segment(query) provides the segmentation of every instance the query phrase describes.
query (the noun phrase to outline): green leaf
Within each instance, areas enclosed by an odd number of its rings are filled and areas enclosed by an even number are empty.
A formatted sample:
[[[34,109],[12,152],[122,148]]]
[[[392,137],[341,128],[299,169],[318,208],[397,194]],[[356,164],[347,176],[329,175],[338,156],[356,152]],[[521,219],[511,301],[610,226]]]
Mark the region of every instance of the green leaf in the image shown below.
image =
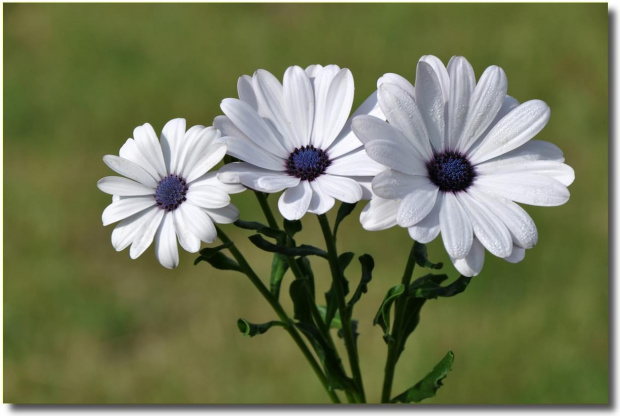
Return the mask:
[[[324,368],[326,375],[327,381],[332,389],[346,389],[352,391],[356,391],[355,385],[352,379],[347,376],[342,365],[342,363],[335,349],[330,346],[330,345],[314,325],[303,323],[297,323],[296,326],[308,339],[312,345]]]
[[[270,252],[279,253],[288,256],[301,256],[316,255],[327,259],[327,253],[319,248],[307,245],[303,245],[296,247],[290,247],[274,244],[266,240],[261,235],[257,234],[249,237],[250,241],[260,249]]]
[[[287,327],[284,323],[280,321],[271,321],[266,323],[260,324],[254,324],[247,321],[243,319],[238,319],[237,325],[241,333],[245,336],[253,337],[253,336],[265,333],[268,330],[273,326],[278,326]]]
[[[433,275],[429,274],[418,279],[409,287],[409,295],[414,297],[428,299],[435,299],[438,297],[452,297],[464,291],[467,287],[472,279],[471,277],[467,277],[462,275],[452,283],[446,286],[441,286],[441,283],[448,279],[448,275]]]
[[[341,254],[338,258],[341,272],[344,273],[345,270],[348,266],[352,260],[354,256],[354,252],[346,252]]]
[[[280,290],[281,283],[284,276],[289,267],[287,257],[279,253],[275,253],[272,260],[272,265],[270,279],[270,289],[275,298],[278,299]]]
[[[290,296],[293,302],[294,312],[294,318],[301,322],[314,325],[312,318],[311,307],[312,307],[313,299],[309,286],[309,282],[307,278],[302,278],[300,279],[296,279],[290,284],[289,291]]]
[[[398,297],[402,296],[405,290],[405,286],[402,283],[389,289],[373,321],[374,326],[375,325],[379,324],[384,331],[384,335],[388,336],[390,328],[390,310],[394,302]]]
[[[302,272],[304,277],[308,278],[308,283],[311,294],[311,297],[314,303],[315,295],[314,276],[310,262],[306,257],[300,257],[295,260]]]
[[[232,270],[241,272],[241,268],[236,261],[228,257],[224,254],[220,252],[213,253],[209,253],[208,257],[202,256],[202,255],[196,259],[194,263],[195,265],[201,261],[205,261],[209,263],[213,267],[220,270]]]
[[[203,259],[197,258],[194,263],[195,265],[199,262],[203,260],[205,260],[211,257],[220,251],[231,246],[232,246],[233,242],[228,242],[215,247],[207,247],[200,250],[200,257],[204,258]]]
[[[271,228],[261,223],[248,221],[236,220],[233,225],[243,229],[252,230],[265,235],[269,237],[274,238],[280,243],[285,242],[286,234],[284,231]]]
[[[292,237],[294,235],[302,230],[302,224],[300,220],[288,221],[290,220],[284,219],[284,229],[288,235]]]
[[[425,376],[422,380],[409,389],[393,398],[390,402],[394,403],[398,402],[405,403],[409,403],[414,402],[418,403],[428,398],[434,397],[437,391],[443,384],[443,380],[451,369],[454,361],[454,355],[452,351],[449,351],[443,359],[434,367],[432,371]]]
[[[342,327],[340,316],[339,312],[336,309],[336,312],[333,318],[330,323],[330,328],[341,329]],[[322,317],[323,321],[327,323],[326,318],[327,310],[326,306],[318,305],[317,304],[317,308],[321,317]]]
[[[351,214],[356,207],[357,203],[348,203],[342,202],[337,213],[337,215],[334,226],[333,235],[335,239],[340,224],[344,218]]]
[[[416,241],[414,244],[413,256],[416,263],[418,266],[434,269],[440,269],[443,267],[443,263],[439,262],[440,263],[433,263],[428,260],[427,253],[427,249],[425,244],[420,243]]]
[[[358,302],[362,294],[367,292],[367,284],[371,281],[372,277],[372,271],[374,267],[374,260],[369,254],[365,254],[361,256],[360,255],[359,259],[362,269],[362,275],[358,286],[351,298],[347,304],[348,309],[352,309],[354,304]]]

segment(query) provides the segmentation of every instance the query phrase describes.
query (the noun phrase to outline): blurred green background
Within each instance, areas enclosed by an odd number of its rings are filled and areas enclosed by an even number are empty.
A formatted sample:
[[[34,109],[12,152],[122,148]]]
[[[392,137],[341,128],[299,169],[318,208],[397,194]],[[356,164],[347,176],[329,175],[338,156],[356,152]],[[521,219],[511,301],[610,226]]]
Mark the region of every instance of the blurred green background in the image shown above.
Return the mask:
[[[434,53],[446,63],[453,54],[468,57],[478,76],[492,63],[503,67],[509,77],[509,94],[522,101],[538,97],[552,108],[552,119],[538,138],[559,144],[577,175],[568,204],[554,208],[527,207],[539,227],[539,244],[516,266],[488,254],[483,272],[461,296],[426,303],[420,326],[408,344],[395,374],[395,394],[415,383],[451,348],[456,356],[454,367],[437,396],[426,403],[604,403],[608,401],[608,17],[606,4],[533,5],[433,4],[157,5],[4,4],[4,401],[22,403],[317,403],[329,400],[289,337],[277,327],[259,338],[243,338],[235,326],[238,317],[261,323],[276,316],[244,276],[193,265],[194,255],[182,252],[180,267],[170,272],[157,264],[151,247],[139,260],[131,261],[127,250],[117,254],[109,243],[112,227],[102,228],[100,217],[111,198],[96,189],[96,180],[113,173],[100,160],[104,154],[115,154],[137,125],[149,121],[159,132],[168,119],[185,116],[189,124],[211,124],[224,97],[236,97],[236,78],[262,67],[281,77],[288,65],[335,64],[352,69],[356,83],[356,106],[374,90],[377,77],[393,71],[413,80],[418,57]],[[378,263],[369,290],[357,306],[361,363],[369,400],[379,400],[386,349],[379,330],[371,321],[386,290],[399,282],[410,244],[406,231],[397,228],[373,234],[363,231],[357,220],[361,205],[342,226],[339,249],[372,254]],[[246,234],[230,226],[226,228],[263,277],[268,273],[270,260],[249,244]],[[233,197],[245,220],[261,220],[257,203],[249,192]],[[302,239],[323,247],[315,217],[307,215]],[[439,239],[429,246],[431,259],[447,261],[446,271],[456,277]],[[328,288],[327,265],[314,259],[319,294]],[[356,283],[360,267],[355,263],[348,275]]]

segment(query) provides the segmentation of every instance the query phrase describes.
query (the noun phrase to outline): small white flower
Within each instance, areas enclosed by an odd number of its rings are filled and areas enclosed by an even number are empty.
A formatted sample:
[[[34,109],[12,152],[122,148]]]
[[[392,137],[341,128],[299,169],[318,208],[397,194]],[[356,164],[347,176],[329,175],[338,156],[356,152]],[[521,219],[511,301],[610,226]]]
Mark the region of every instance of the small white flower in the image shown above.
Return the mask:
[[[435,56],[423,56],[418,63],[415,88],[403,78],[390,73],[383,77],[378,90],[378,102],[388,122],[369,116],[355,117],[352,130],[364,143],[368,156],[390,168],[376,176],[372,182],[373,198],[363,211],[360,219],[365,230],[381,230],[397,225],[408,228],[411,238],[423,243],[431,242],[441,232],[445,247],[455,266],[463,275],[474,276],[482,270],[485,248],[494,255],[511,262],[522,261],[526,250],[536,245],[538,235],[534,222],[515,202],[543,206],[563,205],[569,198],[568,186],[574,181],[574,170],[565,164],[562,151],[553,144],[542,141],[529,141],[546,125],[550,115],[549,107],[541,100],[532,100],[519,105],[515,99],[506,95],[507,81],[504,71],[495,65],[487,68],[476,85],[473,69],[467,60],[461,57],[453,57],[446,68]]]
[[[175,119],[168,122],[163,129],[160,143],[151,125],[147,123],[134,129],[134,138],[129,140],[120,148],[119,156],[107,155],[102,159],[112,169],[125,177],[112,176],[101,179],[97,184],[100,190],[113,196],[113,202],[102,213],[103,226],[120,221],[112,233],[112,244],[118,252],[131,245],[130,256],[133,260],[141,255],[151,244],[154,238],[156,255],[160,263],[167,268],[177,267],[179,260],[176,238],[185,250],[193,253],[199,250],[201,240],[210,243],[215,241],[217,235],[214,223],[232,223],[239,217],[238,209],[230,203],[229,194],[244,191],[244,186],[224,184],[217,179],[216,172],[206,173],[221,160],[226,152],[226,144],[219,142],[220,132],[213,127],[195,126],[186,131],[185,119]]]
[[[219,179],[227,183],[239,183],[256,190],[269,193],[285,190],[279,200],[278,207],[283,216],[290,220],[300,219],[306,212],[323,214],[333,207],[335,199],[352,203],[371,196],[370,185],[373,176],[385,168],[368,157],[361,143],[352,132],[349,117],[353,100],[354,88],[353,78],[350,71],[334,65],[325,66],[313,65],[304,70],[297,66],[289,67],[285,72],[282,85],[271,73],[260,69],[252,76],[242,76],[238,83],[239,99],[224,99],[221,105],[224,115],[214,119],[214,126],[221,130],[228,147],[228,154],[244,161],[226,165],[220,170]],[[382,116],[373,93],[353,115],[368,114]]]

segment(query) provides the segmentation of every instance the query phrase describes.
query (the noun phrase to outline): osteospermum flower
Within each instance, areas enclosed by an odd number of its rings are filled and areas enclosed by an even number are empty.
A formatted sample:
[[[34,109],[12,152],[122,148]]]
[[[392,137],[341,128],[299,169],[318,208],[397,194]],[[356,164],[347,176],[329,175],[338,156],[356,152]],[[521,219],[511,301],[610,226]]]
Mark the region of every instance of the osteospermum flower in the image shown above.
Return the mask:
[[[352,203],[371,196],[369,188],[372,177],[385,168],[368,157],[361,143],[351,131],[349,116],[353,100],[354,88],[353,78],[350,71],[334,65],[325,66],[313,65],[304,70],[297,66],[289,67],[285,72],[282,85],[271,73],[259,69],[252,77],[244,76],[239,79],[238,86],[239,99],[225,99],[220,106],[225,114],[214,119],[214,126],[220,129],[228,146],[228,153],[242,161],[223,166],[218,176],[224,182],[242,184],[255,190],[270,193],[285,190],[279,200],[278,207],[283,216],[290,220],[300,219],[306,212],[322,214],[332,208],[336,199]],[[380,114],[374,93],[354,114]]]
[[[504,71],[495,65],[487,68],[476,85],[473,69],[463,57],[453,57],[446,68],[438,58],[424,55],[418,63],[415,88],[403,78],[392,74],[386,75],[378,90],[378,101],[388,122],[369,116],[356,117],[353,121],[353,131],[364,143],[368,156],[390,168],[376,176],[372,183],[372,190],[376,195],[362,213],[360,219],[364,228],[376,231],[397,225],[408,228],[411,238],[423,243],[431,242],[441,232],[445,247],[455,266],[463,275],[472,276],[480,273],[484,259],[484,247],[494,255],[511,262],[522,261],[527,250],[537,243],[537,230],[530,216],[514,202],[543,206],[561,205],[569,199],[568,187],[574,179],[574,170],[565,164],[561,150],[553,144],[543,141],[529,141],[546,125],[550,115],[549,107],[541,100],[532,100],[519,105],[515,99],[506,95],[507,81]]]
[[[244,191],[244,186],[224,184],[216,178],[217,172],[206,173],[221,160],[226,152],[226,144],[219,142],[220,132],[213,127],[195,126],[186,131],[185,119],[173,119],[164,126],[159,142],[151,125],[147,123],[134,129],[134,139],[130,139],[120,148],[119,156],[107,155],[102,159],[111,169],[126,177],[105,177],[98,182],[99,189],[113,196],[113,202],[103,211],[102,218],[104,226],[120,221],[112,233],[112,244],[118,252],[131,245],[130,255],[133,260],[141,255],[155,239],[155,252],[160,263],[167,268],[175,268],[179,262],[177,242],[186,250],[193,253],[199,250],[201,240],[210,243],[215,241],[217,234],[214,223],[232,223],[239,217],[238,209],[230,203],[229,194]]]

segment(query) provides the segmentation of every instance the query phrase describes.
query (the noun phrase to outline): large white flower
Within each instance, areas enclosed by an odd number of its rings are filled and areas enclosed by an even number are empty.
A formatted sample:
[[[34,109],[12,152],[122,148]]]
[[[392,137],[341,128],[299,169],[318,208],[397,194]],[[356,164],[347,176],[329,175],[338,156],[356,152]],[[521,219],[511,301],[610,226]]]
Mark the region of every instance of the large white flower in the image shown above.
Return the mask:
[[[566,165],[561,150],[553,144],[543,141],[529,141],[546,125],[550,115],[549,107],[541,100],[532,100],[519,105],[515,99],[506,95],[507,81],[504,71],[495,65],[487,68],[476,85],[473,69],[467,60],[461,57],[453,57],[446,68],[435,56],[423,56],[418,63],[415,88],[403,78],[390,73],[383,77],[378,89],[378,101],[388,122],[369,116],[356,117],[353,121],[353,132],[363,141],[369,157],[391,168],[376,176],[371,185],[375,196],[362,212],[360,219],[365,230],[379,230],[397,225],[408,228],[411,238],[423,243],[431,242],[441,232],[445,247],[455,266],[463,275],[472,276],[481,272],[484,259],[484,248],[494,255],[512,262],[522,261],[527,250],[537,243],[537,230],[530,216],[514,202],[543,206],[561,205],[569,199],[568,187],[574,180],[574,170]]]
[[[244,161],[225,165],[217,176],[226,183],[239,183],[256,190],[269,193],[285,190],[278,201],[279,210],[286,219],[293,220],[301,218],[306,212],[323,214],[333,207],[335,199],[352,203],[371,196],[369,187],[373,176],[385,168],[368,157],[361,143],[352,132],[349,118],[354,94],[353,78],[350,71],[334,65],[325,66],[313,65],[304,70],[297,66],[289,67],[285,72],[282,85],[271,73],[260,69],[252,76],[242,76],[238,83],[239,99],[224,99],[221,105],[224,115],[214,119],[214,126],[221,130],[228,147],[228,154]],[[372,114],[382,117],[374,93],[360,107],[353,115]]]
[[[214,223],[232,223],[239,217],[238,209],[230,203],[229,194],[244,191],[244,186],[224,184],[216,178],[217,172],[206,173],[221,160],[226,152],[226,144],[219,142],[220,132],[213,127],[193,126],[187,132],[185,119],[173,119],[164,126],[159,142],[151,125],[147,123],[134,129],[134,138],[129,140],[120,148],[119,156],[107,155],[102,159],[112,169],[124,177],[111,176],[101,179],[97,184],[100,190],[113,196],[113,202],[102,213],[103,226],[120,221],[112,233],[112,244],[118,252],[131,245],[130,255],[133,260],[141,255],[151,244],[154,238],[156,255],[160,263],[167,268],[177,267],[179,260],[176,238],[183,248],[192,253],[199,250],[201,240],[210,243],[215,241],[217,235]]]

